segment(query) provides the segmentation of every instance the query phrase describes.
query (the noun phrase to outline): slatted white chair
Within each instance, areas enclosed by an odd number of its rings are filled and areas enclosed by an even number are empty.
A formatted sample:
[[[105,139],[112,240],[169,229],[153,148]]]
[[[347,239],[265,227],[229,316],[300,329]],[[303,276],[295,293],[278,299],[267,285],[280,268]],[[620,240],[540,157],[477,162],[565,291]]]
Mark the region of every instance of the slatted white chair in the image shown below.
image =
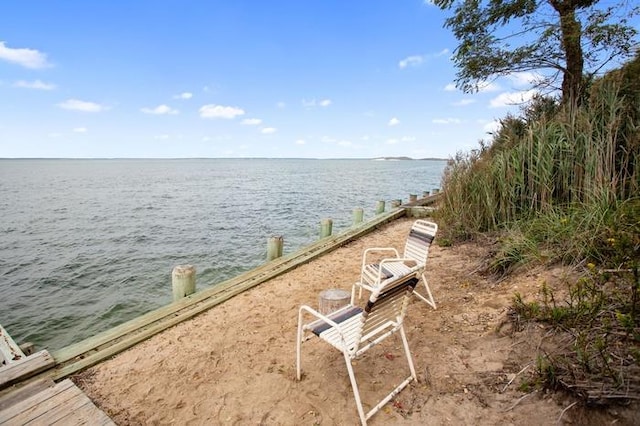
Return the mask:
[[[361,423],[365,426],[368,419],[378,411],[412,381],[417,379],[403,324],[408,304],[414,288],[419,279],[414,275],[407,275],[394,281],[390,280],[373,291],[364,309],[350,304],[328,315],[324,315],[305,305],[301,306],[299,310],[296,353],[297,357],[297,379],[301,380],[301,344],[316,336],[342,352],[345,360]],[[401,336],[410,371],[410,375],[369,411],[365,414],[353,368],[352,361],[367,350],[399,331]],[[309,323],[302,323],[305,316],[311,316],[315,319]],[[352,301],[354,300],[356,285],[352,289]]]
[[[396,248],[378,247],[366,249],[363,254],[361,270],[359,297],[363,289],[371,291],[389,279],[393,279],[418,272],[426,289],[426,297],[416,291],[415,295],[435,309],[436,305],[427,281],[425,274],[426,263],[430,247],[435,237],[438,227],[436,223],[421,219],[414,222],[406,241],[403,255],[401,256]],[[382,256],[389,256],[376,263],[371,262],[374,256]]]

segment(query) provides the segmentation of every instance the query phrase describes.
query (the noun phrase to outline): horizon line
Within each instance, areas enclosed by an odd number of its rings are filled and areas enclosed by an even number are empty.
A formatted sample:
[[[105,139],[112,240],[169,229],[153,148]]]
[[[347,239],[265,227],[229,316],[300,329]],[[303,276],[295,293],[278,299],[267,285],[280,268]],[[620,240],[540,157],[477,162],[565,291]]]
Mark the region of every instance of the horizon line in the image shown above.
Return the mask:
[[[0,160],[253,160],[257,159],[272,160],[387,160],[410,161],[447,161],[448,158],[433,157],[415,158],[403,156],[382,156],[380,157],[0,157]]]

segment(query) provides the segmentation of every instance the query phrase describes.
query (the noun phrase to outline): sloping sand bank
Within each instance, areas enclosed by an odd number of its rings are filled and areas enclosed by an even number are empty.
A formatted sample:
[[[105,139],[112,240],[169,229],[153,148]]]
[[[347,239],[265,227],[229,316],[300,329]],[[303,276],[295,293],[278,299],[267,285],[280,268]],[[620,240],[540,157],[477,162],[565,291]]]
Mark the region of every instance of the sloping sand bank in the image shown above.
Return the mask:
[[[295,381],[295,341],[298,308],[302,303],[317,307],[319,293],[326,288],[349,289],[358,276],[361,252],[368,247],[403,247],[412,219],[400,219],[363,238],[240,295],[191,320],[174,327],[74,377],[74,381],[119,425],[159,424],[194,425],[232,424],[307,425],[347,425],[359,423],[343,355],[316,339],[303,344],[303,381]],[[545,330],[530,329],[512,334],[508,325],[501,328],[514,291],[534,298],[542,284],[557,285],[565,272],[561,269],[534,271],[497,283],[475,272],[487,248],[471,244],[448,248],[433,246],[428,263],[430,285],[438,306],[436,311],[417,299],[412,302],[405,327],[419,378],[370,420],[371,425],[406,424],[452,425],[543,424],[637,424],[640,420],[631,408],[588,411],[562,395],[545,393],[526,386],[535,365],[535,350]],[[383,396],[409,373],[398,336],[370,350],[354,365],[365,407]]]

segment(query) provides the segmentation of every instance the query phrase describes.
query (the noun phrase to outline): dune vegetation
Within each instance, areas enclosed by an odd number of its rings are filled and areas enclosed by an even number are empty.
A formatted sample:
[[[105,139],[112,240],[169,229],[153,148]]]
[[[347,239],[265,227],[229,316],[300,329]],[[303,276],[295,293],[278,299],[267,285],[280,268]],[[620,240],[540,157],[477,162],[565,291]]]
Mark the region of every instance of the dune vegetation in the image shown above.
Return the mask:
[[[485,270],[499,277],[531,266],[572,265],[576,273],[563,290],[544,287],[536,301],[527,301],[515,293],[509,316],[519,328],[536,321],[552,326],[560,346],[552,353],[547,351],[537,354],[537,380],[532,385],[569,391],[588,403],[640,400],[640,79],[640,53],[623,66],[589,82],[580,102],[569,102],[542,96],[535,99],[517,115],[507,116],[489,142],[481,142],[479,148],[468,153],[460,153],[449,161],[443,181],[444,194],[437,218],[442,222],[440,244],[451,244],[470,239],[490,237],[496,244]]]

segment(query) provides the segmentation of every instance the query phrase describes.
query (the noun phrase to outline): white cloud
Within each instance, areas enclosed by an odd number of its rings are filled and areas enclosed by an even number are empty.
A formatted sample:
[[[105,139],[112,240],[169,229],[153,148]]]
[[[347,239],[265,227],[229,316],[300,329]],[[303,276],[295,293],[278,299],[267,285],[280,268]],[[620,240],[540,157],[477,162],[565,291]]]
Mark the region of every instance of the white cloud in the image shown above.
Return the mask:
[[[483,82],[478,84],[478,92],[488,92],[497,91],[501,89],[499,85],[495,83],[489,82]]]
[[[500,86],[495,83],[484,81],[486,82],[482,82],[478,83],[478,92],[482,93],[483,92],[488,92],[497,91],[501,89]],[[457,89],[455,83],[448,83],[444,88],[445,91],[456,91]]]
[[[258,125],[262,123],[262,120],[257,118],[247,118],[242,120],[242,124],[245,125],[253,126]]]
[[[338,142],[338,145],[341,146],[345,147],[349,147],[353,145],[351,141],[346,140],[342,140]]]
[[[474,99],[465,98],[458,101],[452,103],[453,106],[466,106],[472,104],[476,102],[476,100]]]
[[[219,118],[228,119],[233,119],[238,116],[244,115],[245,111],[239,108],[235,107],[218,105],[213,104],[209,104],[201,107],[199,111],[201,118],[210,118],[215,119]]]
[[[399,143],[399,140],[394,138],[390,138],[392,139],[387,139],[386,144],[392,144],[390,145],[397,144]]]
[[[77,127],[73,129],[73,132],[78,133],[85,133],[87,132],[87,128],[83,127]]]
[[[46,83],[42,82],[41,80],[37,80],[29,82],[29,81],[20,80],[14,83],[15,87],[31,89],[44,90],[52,90],[56,88],[56,84]]]
[[[329,99],[325,99],[319,100],[319,101],[315,99],[307,100],[303,99],[302,101],[302,105],[307,108],[319,106],[322,107],[328,107],[333,102]]]
[[[416,138],[412,136],[405,136],[401,138],[402,143],[403,142],[412,142],[416,140]]]
[[[183,92],[183,93],[176,95],[172,98],[177,99],[191,99],[193,96],[194,95],[190,92]]]
[[[400,120],[398,118],[394,117],[390,119],[388,123],[388,126],[395,126],[399,124],[400,124]]]
[[[286,103],[281,101],[280,101],[276,103],[276,107],[282,109],[286,107]]]
[[[300,145],[305,145],[306,143],[307,142],[303,139],[299,139],[295,141],[295,144]]]
[[[15,63],[24,67],[32,69],[39,69],[52,66],[47,61],[46,53],[45,54],[33,49],[23,48],[19,48],[15,49],[6,47],[4,42],[0,42],[0,58],[12,63]]]
[[[525,87],[530,86],[543,78],[540,74],[533,72],[519,72],[513,73],[508,75],[507,78],[512,81],[515,87]]]
[[[271,127],[267,127],[262,129],[261,128],[261,133],[264,134],[272,134],[276,132],[278,130],[275,128]]]
[[[412,55],[400,61],[399,61],[398,65],[400,69],[404,69],[410,66],[417,66],[423,63],[425,59],[424,56],[420,55]]]
[[[59,107],[65,109],[78,111],[89,112],[99,112],[103,111],[107,109],[106,107],[96,103],[78,100],[76,99],[70,99],[58,104]]]
[[[142,112],[147,114],[162,115],[168,115],[166,114],[173,115],[177,114],[180,112],[178,110],[170,108],[169,106],[163,104],[153,108],[142,108],[141,110]]]
[[[501,126],[500,122],[497,120],[493,120],[483,125],[483,130],[487,133],[493,133],[497,131]]]
[[[435,124],[460,124],[462,121],[460,119],[454,118],[437,118],[439,119],[434,119],[431,121]]]
[[[168,140],[170,137],[170,135],[166,134],[162,134],[160,135],[156,135],[154,138],[154,139],[159,140]]]
[[[401,70],[409,67],[415,67],[419,66],[429,59],[445,56],[450,54],[449,48],[445,48],[440,51],[436,53],[432,53],[427,55],[412,55],[405,58],[399,61],[398,66]]]
[[[506,107],[525,103],[529,101],[537,92],[536,90],[527,90],[529,91],[513,92],[505,92],[499,95],[490,101],[490,107],[495,108]]]

